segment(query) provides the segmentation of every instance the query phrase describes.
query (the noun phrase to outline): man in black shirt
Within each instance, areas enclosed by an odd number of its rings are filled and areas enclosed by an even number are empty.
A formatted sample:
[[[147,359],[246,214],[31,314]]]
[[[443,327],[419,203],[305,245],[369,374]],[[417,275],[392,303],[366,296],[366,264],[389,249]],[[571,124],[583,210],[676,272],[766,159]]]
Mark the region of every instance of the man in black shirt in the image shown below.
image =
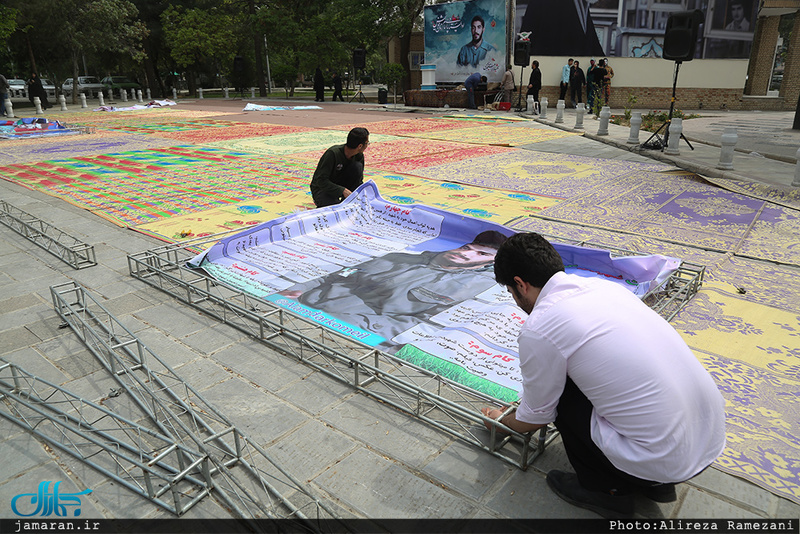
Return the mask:
[[[326,151],[321,158],[315,171],[310,186],[313,199],[317,207],[323,207],[337,204],[352,193],[357,187],[363,183],[364,159],[363,154],[369,144],[369,133],[366,128],[356,127],[349,132],[346,144],[333,146]]]

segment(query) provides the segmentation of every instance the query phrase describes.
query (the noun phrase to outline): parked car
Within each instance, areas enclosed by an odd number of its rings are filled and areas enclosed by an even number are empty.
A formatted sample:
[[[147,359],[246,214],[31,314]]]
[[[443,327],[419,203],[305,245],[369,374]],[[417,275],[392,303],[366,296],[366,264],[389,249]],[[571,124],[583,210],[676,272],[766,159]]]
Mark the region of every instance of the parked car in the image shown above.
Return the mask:
[[[90,98],[95,98],[98,93],[104,90],[105,86],[96,79],[98,78],[91,76],[83,76],[78,78],[77,94],[83,93]],[[67,78],[62,86],[62,90],[65,96],[71,96],[73,89],[73,78]]]
[[[107,89],[111,89],[116,94],[122,89],[129,90],[137,90],[141,89],[140,84],[124,76],[107,76],[100,81]]]
[[[9,98],[26,98],[27,92],[27,87],[24,79],[8,79],[9,87]]]
[[[41,80],[44,90],[45,90],[49,100],[53,103],[57,98],[57,94],[55,86],[50,80],[43,78]]]

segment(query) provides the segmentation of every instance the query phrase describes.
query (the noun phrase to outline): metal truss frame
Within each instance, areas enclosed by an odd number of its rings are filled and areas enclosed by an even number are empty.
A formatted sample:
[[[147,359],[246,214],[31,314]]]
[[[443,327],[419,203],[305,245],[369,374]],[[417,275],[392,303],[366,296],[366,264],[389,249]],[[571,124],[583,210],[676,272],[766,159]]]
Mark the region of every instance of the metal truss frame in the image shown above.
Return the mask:
[[[237,517],[243,519],[297,519],[308,531],[319,531],[318,520],[337,519],[336,514],[256,443],[235,427],[226,417],[207,401],[111,314],[76,281],[50,287],[54,308],[67,325],[71,327],[98,360],[123,388],[138,410],[153,422],[156,432],[174,442],[157,456],[158,460],[175,450],[187,451],[179,472],[203,480]],[[283,495],[288,492],[303,502],[298,506]],[[176,507],[177,513],[185,510]]]
[[[104,475],[176,515],[182,515],[208,494],[213,486],[208,457],[196,450],[192,450],[170,438],[114,413],[102,406],[83,399],[71,392],[36,376],[17,365],[0,360],[0,395],[9,411],[0,410],[0,416],[30,432],[39,439],[89,465]]]
[[[498,421],[516,406],[488,396],[381,351],[369,348],[354,340],[331,331],[311,321],[185,266],[199,251],[215,243],[217,236],[157,248],[128,256],[130,275],[253,337],[266,345],[366,394],[417,418],[453,436],[524,470],[540,455],[558,433],[551,427],[542,429],[534,434],[519,434]],[[645,297],[646,302],[669,321],[701,286],[704,267],[684,263],[676,274]],[[505,412],[495,420],[481,414],[481,408],[488,405],[501,406]],[[632,255],[638,253],[616,250],[611,253]],[[552,237],[562,242],[575,242]]]
[[[0,222],[40,247],[76,269],[80,269],[93,266],[97,264],[95,253],[93,245],[88,245],[34,216],[0,199]]]

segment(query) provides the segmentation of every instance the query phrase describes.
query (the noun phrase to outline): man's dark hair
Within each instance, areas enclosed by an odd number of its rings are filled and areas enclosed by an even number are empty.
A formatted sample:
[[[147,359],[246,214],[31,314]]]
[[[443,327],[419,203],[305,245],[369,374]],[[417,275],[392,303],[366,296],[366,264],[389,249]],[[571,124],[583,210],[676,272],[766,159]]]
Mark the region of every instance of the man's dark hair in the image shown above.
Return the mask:
[[[562,258],[551,244],[539,234],[533,233],[520,233],[510,237],[501,245],[495,257],[494,269],[496,281],[503,285],[514,287],[514,277],[518,276],[523,280],[538,288],[542,288],[555,273],[565,271]]]
[[[479,245],[497,249],[508,239],[506,236],[499,232],[492,230],[487,230],[477,235],[473,240],[471,244]]]
[[[485,76],[481,76],[481,82],[487,82],[487,77]]]
[[[539,65],[539,64],[538,60],[534,60],[532,64],[536,66],[537,68]]]
[[[360,145],[368,141],[369,133],[367,129],[362,127],[358,127],[351,129],[349,133],[348,133],[346,145],[348,148],[355,149]]]
[[[477,16],[474,16],[471,22],[471,25],[475,23],[473,22],[480,21],[482,26],[485,28],[485,22],[483,18],[479,15],[475,15]]]

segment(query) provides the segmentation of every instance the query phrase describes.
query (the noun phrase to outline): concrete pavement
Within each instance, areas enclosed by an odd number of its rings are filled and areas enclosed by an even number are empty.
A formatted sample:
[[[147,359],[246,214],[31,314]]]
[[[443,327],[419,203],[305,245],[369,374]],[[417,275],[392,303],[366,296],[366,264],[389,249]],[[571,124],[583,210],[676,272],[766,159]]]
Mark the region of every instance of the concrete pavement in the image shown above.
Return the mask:
[[[96,247],[98,266],[76,271],[2,225],[0,230],[0,356],[92,400],[106,399],[114,384],[70,329],[60,329],[48,287],[75,279],[96,295],[113,314],[159,355],[169,360],[178,374],[186,377],[223,412],[261,439],[261,445],[322,496],[334,503],[345,518],[482,518],[529,520],[556,518],[598,518],[595,514],[565,503],[550,491],[543,476],[551,469],[570,469],[558,440],[526,471],[521,471],[422,422],[352,390],[301,363],[285,357],[229,327],[188,309],[182,303],[129,277],[126,255],[162,245],[159,241],[112,224],[78,207],[10,182],[0,181],[0,198]],[[630,129],[611,124],[608,136],[596,136],[597,122],[587,116],[584,136],[535,144],[537,150],[604,158],[649,161],[652,157],[701,174],[710,173],[729,180],[749,180],[787,189],[795,174],[790,150],[800,148],[800,134],[785,130],[790,113],[729,112],[684,122],[684,133],[696,147],[692,152],[682,141],[679,157],[634,150],[626,143]],[[0,419],[0,518],[16,518],[9,505],[15,495],[34,492],[41,480],[58,480],[73,491],[89,487],[93,493],[83,497],[83,518],[163,518],[171,516],[156,506],[37,441],[4,419]],[[637,518],[800,518],[800,506],[757,486],[712,468],[679,487],[678,501],[667,505],[639,500]],[[394,113],[438,113],[433,110],[351,103],[324,103],[320,112],[236,115],[228,120],[282,123],[343,124],[404,118]],[[743,129],[732,172],[714,170],[720,150],[712,145],[728,121]],[[229,518],[229,512],[214,499],[206,499],[185,518]],[[242,101],[181,101],[187,109],[242,110]],[[786,134],[785,142],[764,143],[764,134],[777,129]],[[555,110],[549,110],[543,126],[554,127]],[[574,111],[567,110],[563,127],[574,125]]]

